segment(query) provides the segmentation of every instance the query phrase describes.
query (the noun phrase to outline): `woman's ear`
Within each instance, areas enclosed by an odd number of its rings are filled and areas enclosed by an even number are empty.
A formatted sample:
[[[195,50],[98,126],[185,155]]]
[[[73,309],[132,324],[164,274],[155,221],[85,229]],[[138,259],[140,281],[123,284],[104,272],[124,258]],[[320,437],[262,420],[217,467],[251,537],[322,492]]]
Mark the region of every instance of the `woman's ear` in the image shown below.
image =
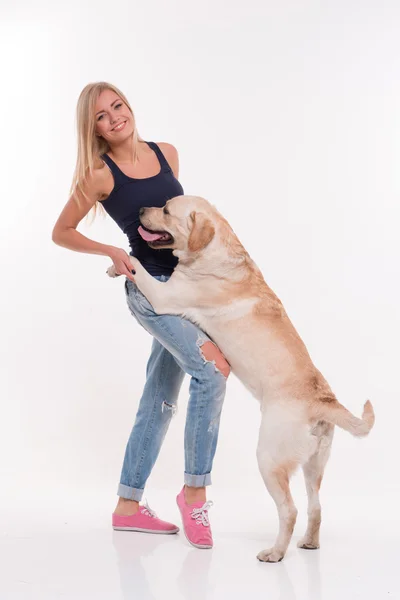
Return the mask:
[[[215,234],[215,229],[211,221],[204,213],[192,211],[190,214],[190,218],[192,221],[192,227],[188,242],[188,249],[192,252],[197,252],[205,248],[212,240]]]

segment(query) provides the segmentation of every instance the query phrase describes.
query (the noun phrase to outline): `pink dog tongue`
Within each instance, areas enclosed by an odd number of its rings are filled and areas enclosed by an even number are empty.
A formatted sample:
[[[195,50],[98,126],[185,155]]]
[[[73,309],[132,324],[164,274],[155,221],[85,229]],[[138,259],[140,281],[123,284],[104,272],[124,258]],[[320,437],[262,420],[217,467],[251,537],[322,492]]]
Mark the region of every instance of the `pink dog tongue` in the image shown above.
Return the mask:
[[[139,226],[138,231],[142,238],[146,241],[154,241],[160,239],[163,235],[164,234],[158,233],[151,233],[142,228],[142,226]]]

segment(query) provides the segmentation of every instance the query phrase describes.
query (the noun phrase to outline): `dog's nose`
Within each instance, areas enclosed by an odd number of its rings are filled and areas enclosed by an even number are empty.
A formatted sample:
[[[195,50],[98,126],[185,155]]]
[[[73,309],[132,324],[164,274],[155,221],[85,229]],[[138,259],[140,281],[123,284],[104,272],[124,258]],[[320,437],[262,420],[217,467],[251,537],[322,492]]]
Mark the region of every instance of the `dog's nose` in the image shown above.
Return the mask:
[[[143,212],[144,214],[145,209],[146,208],[142,207],[139,209],[139,216],[142,216]]]

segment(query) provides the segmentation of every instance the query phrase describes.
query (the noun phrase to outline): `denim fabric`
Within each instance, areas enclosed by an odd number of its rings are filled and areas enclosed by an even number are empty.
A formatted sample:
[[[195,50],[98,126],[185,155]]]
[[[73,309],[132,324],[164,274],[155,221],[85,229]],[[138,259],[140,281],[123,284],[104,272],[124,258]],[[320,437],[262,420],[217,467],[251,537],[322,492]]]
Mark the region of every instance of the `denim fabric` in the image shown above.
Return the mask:
[[[142,498],[144,487],[157,458],[171,419],[176,409],[178,396],[186,372],[191,376],[184,440],[185,460],[184,483],[190,486],[199,487],[211,484],[211,471],[218,438],[220,418],[226,387],[226,377],[216,369],[214,364],[204,359],[200,346],[211,339],[206,334],[190,321],[174,315],[159,315],[155,313],[150,303],[133,282],[126,278],[125,285],[126,300],[131,313],[142,327],[148,331],[154,338],[146,372],[146,381],[133,428],[127,444],[118,491],[119,496],[138,501]],[[169,276],[160,274],[156,279],[166,282]]]

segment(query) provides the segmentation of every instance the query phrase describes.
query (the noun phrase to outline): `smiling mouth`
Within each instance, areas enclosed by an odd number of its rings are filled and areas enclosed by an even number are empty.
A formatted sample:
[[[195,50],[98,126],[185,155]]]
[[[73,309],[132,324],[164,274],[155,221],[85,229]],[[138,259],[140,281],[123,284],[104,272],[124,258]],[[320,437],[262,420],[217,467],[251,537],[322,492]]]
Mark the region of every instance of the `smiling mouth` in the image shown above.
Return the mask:
[[[119,131],[123,129],[124,129],[126,122],[125,120],[124,122],[120,122],[118,125],[113,128],[112,127],[112,131]]]
[[[165,231],[154,231],[147,228],[141,225],[140,224],[138,231],[141,237],[148,243],[152,245],[159,246],[165,245],[173,243],[174,239],[172,235]]]

